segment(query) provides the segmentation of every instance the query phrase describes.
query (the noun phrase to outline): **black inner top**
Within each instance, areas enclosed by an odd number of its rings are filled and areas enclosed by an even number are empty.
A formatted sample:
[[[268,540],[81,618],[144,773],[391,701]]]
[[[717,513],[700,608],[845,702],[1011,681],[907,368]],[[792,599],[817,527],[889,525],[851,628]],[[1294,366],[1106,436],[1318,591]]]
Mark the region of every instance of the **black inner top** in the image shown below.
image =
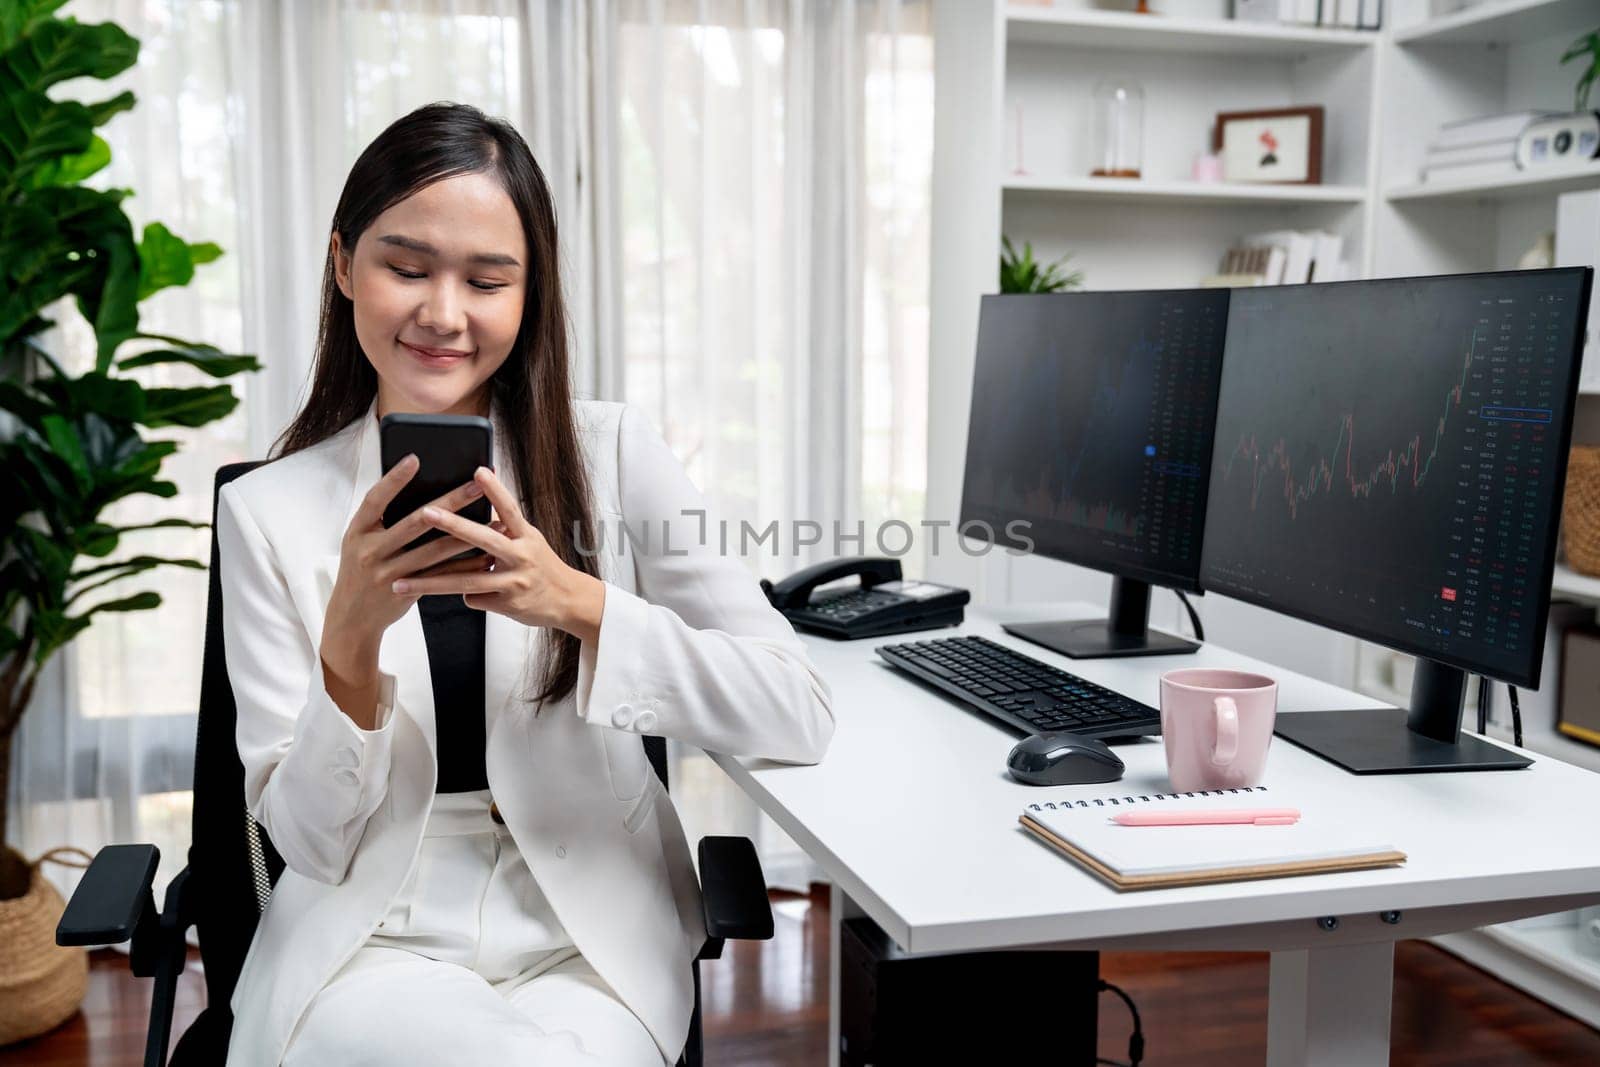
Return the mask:
[[[485,709],[485,612],[468,607],[460,594],[422,596],[418,602],[430,663],[437,736],[438,779],[435,793],[467,792],[488,789],[485,758],[486,738]]]

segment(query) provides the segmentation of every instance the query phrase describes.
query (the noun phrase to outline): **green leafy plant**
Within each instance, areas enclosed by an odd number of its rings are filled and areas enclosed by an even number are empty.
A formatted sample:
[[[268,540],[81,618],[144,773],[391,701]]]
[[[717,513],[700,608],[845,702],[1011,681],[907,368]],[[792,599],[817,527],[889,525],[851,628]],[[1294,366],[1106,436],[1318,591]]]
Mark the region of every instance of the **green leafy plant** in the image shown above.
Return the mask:
[[[139,428],[200,427],[232,412],[238,401],[228,384],[151,389],[116,373],[159,364],[184,363],[217,380],[260,368],[256,358],[140,329],[139,302],[160,290],[189,284],[196,267],[222,255],[216,244],[188,244],[159,223],[149,223],[138,240],[121,204],[131,189],[96,190],[79,184],[109,164],[112,151],[95,129],[136,103],[128,91],[95,103],[53,99],[46,90],[71,77],[110,78],[134,65],[139,42],[113,23],[87,25],[52,14],[65,0],[0,0],[0,413],[0,635],[0,828],[4,824],[12,739],[44,663],[102,613],[150,610],[162,603],[156,591],[107,596],[105,586],[164,565],[205,569],[200,561],[136,554],[111,561],[125,534],[158,527],[209,528],[209,524],[173,518],[138,525],[112,526],[100,514],[116,501],[142,493],[170,499],[179,487],[160,477],[162,460],[179,449],[176,440],[144,440]],[[69,296],[95,332],[96,356],[93,370],[71,377],[38,339],[54,323],[43,314]],[[16,851],[0,845],[0,900],[23,895],[29,871]]]
[[[1588,56],[1589,62],[1587,70],[1581,70],[1580,76],[1575,88],[1575,111],[1588,111],[1588,99],[1593,86],[1600,77],[1600,28],[1575,40],[1562,56],[1560,61],[1563,66],[1570,61]]]
[[[1003,251],[1000,260],[1000,293],[1046,293],[1081,288],[1083,280],[1083,271],[1065,271],[1066,263],[1072,257],[1070,253],[1048,265],[1042,265],[1034,260],[1031,243],[1025,242],[1023,253],[1019,256],[1008,237],[1002,236]]]

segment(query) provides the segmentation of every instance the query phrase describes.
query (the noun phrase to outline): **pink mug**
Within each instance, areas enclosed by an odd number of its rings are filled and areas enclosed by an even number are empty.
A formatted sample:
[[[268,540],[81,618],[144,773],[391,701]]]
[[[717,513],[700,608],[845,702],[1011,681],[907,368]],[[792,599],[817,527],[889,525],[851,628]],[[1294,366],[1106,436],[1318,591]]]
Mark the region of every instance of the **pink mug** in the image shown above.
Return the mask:
[[[1261,782],[1274,725],[1278,686],[1272,678],[1257,674],[1223,669],[1192,668],[1170,671],[1161,677],[1160,715],[1170,782],[1174,792],[1253,786]]]

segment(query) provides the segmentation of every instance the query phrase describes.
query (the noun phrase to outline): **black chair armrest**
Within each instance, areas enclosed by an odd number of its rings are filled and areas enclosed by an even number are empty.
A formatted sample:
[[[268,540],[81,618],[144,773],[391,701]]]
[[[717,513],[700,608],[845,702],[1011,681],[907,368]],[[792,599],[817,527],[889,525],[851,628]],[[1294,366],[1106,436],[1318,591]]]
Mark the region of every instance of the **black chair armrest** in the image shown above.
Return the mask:
[[[106,845],[94,858],[71,896],[56,929],[56,943],[63,946],[120,944],[134,939],[135,935],[159,925],[151,889],[159,861],[159,849],[149,844]]]
[[[700,839],[698,850],[705,923],[709,940],[718,942],[724,939],[759,940],[772,939],[774,932],[773,918],[764,878],[754,846],[748,838],[728,836],[710,836]]]

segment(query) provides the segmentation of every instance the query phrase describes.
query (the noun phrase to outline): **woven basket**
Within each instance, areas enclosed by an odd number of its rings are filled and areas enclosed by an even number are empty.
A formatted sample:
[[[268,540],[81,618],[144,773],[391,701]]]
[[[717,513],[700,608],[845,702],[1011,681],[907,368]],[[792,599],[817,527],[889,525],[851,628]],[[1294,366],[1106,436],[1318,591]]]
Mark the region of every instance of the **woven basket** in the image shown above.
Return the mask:
[[[0,901],[0,1047],[49,1031],[75,1014],[83,999],[87,988],[87,951],[80,947],[63,947],[55,944],[55,929],[66,903],[39,869],[48,860],[71,866],[87,866],[88,855],[77,848],[57,848],[32,863],[29,892],[19,898]],[[85,863],[75,864],[59,858],[63,854],[83,856]]]
[[[1562,513],[1564,550],[1568,564],[1575,570],[1585,574],[1600,575],[1600,446],[1579,445],[1571,447]]]

